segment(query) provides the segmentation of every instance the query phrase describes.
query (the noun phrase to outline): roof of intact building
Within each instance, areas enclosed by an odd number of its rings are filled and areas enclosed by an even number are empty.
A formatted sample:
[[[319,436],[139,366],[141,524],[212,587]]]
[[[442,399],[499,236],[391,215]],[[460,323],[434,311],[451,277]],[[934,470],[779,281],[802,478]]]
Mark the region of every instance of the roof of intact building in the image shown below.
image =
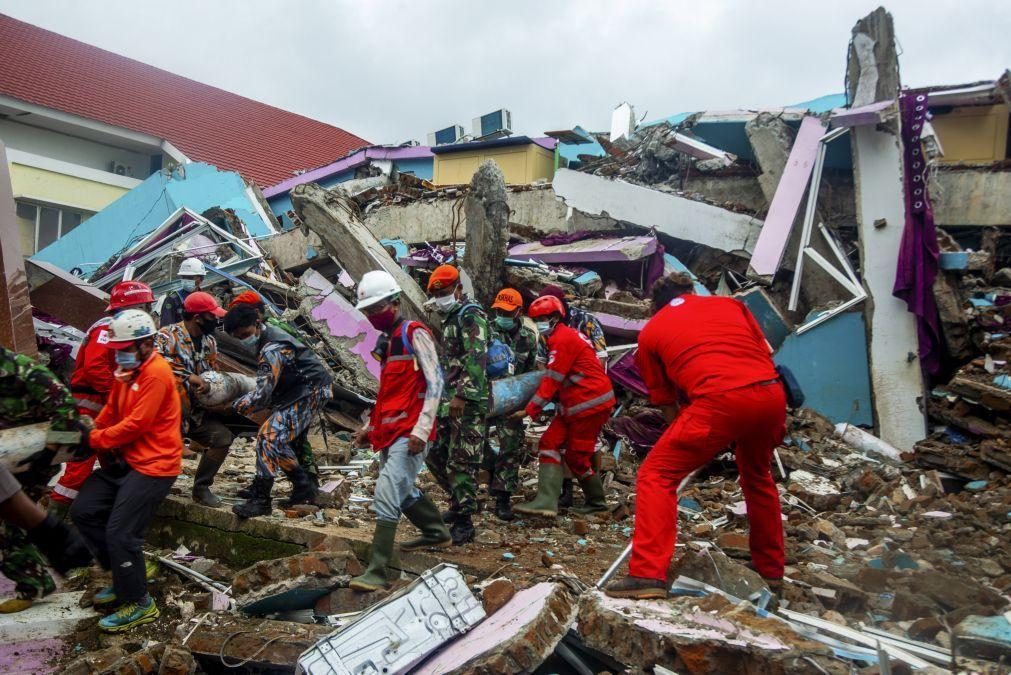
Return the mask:
[[[369,143],[342,129],[207,85],[0,14],[0,95],[167,140],[189,158],[237,172],[261,186],[273,185],[307,166],[320,166]]]

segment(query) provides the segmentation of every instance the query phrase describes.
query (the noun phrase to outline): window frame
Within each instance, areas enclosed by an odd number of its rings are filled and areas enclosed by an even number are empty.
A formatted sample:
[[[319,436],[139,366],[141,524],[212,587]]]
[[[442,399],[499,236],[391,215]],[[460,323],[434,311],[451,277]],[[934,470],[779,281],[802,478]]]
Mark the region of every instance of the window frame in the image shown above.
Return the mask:
[[[65,236],[63,217],[65,213],[74,213],[81,216],[80,220],[71,230],[77,228],[96,213],[95,212],[66,205],[27,198],[15,198],[15,210],[22,205],[35,208],[34,233],[32,242],[33,250],[28,255],[34,255],[39,252],[39,244],[41,213],[44,208],[53,209],[58,212],[57,229],[57,237],[49,245]]]

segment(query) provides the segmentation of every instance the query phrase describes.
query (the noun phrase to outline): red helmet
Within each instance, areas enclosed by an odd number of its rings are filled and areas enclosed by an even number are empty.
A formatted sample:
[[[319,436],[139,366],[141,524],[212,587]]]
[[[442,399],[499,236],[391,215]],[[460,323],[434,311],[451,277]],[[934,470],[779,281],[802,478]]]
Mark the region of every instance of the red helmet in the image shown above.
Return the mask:
[[[528,312],[530,318],[546,317],[556,313],[564,318],[566,315],[564,307],[561,301],[556,297],[549,295],[538,298],[531,303]]]
[[[152,290],[147,284],[137,281],[122,281],[114,286],[110,294],[110,302],[105,311],[119,310],[145,304],[154,303],[155,299]]]

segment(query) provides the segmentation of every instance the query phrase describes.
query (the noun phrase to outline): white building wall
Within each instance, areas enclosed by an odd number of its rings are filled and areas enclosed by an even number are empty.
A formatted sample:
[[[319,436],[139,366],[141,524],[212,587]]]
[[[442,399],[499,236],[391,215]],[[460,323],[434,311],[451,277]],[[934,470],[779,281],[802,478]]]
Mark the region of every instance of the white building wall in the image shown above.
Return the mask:
[[[0,119],[0,137],[8,148],[43,156],[102,171],[108,172],[113,162],[133,168],[127,176],[141,180],[150,175],[150,156],[145,154],[96,142],[50,130],[19,123],[6,119]]]

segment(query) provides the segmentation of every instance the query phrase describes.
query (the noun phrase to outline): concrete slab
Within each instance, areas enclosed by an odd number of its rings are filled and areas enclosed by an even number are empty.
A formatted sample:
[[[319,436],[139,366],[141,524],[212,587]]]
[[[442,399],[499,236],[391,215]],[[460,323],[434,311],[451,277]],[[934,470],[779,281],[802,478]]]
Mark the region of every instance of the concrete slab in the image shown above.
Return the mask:
[[[79,607],[84,591],[56,593],[36,602],[27,610],[12,614],[0,614],[0,643],[30,640],[43,640],[55,638],[71,633],[81,621],[93,619],[98,616],[92,609]]]
[[[543,582],[518,592],[509,602],[470,632],[435,655],[414,671],[418,675],[441,675],[451,673],[497,674],[533,672],[554,650],[574,620],[578,607],[576,594],[563,584]]]

